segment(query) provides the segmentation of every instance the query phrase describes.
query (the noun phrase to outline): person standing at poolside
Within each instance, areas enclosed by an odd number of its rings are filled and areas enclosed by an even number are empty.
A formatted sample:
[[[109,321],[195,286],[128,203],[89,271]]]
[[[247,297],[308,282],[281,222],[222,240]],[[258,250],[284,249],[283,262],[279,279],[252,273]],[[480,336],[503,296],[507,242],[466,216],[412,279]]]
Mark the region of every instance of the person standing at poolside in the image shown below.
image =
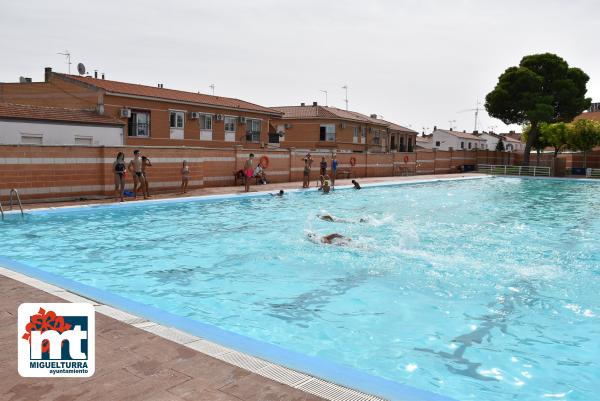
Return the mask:
[[[249,157],[245,163],[244,170],[244,176],[245,192],[249,192],[250,186],[250,181],[254,174],[253,167],[253,162],[254,154],[250,153]]]
[[[310,176],[312,164],[312,158],[310,153],[307,153],[307,154],[303,160],[304,161],[303,180],[303,188],[309,188],[310,186]]]
[[[188,162],[184,159],[182,166],[181,173],[182,177],[181,192],[183,194],[187,192],[187,188],[189,180],[190,172],[189,165],[188,167]]]
[[[333,188],[335,185],[336,174],[338,163],[337,159],[336,158],[336,154],[334,153],[332,157],[331,166],[331,172],[332,170],[331,179],[331,184]]]
[[[126,164],[124,159],[125,155],[120,151],[117,155],[116,160],[113,164],[113,169],[115,176],[115,194],[117,198],[120,198],[120,202],[124,201],[125,180],[126,168],[127,170]]]
[[[149,190],[149,185],[147,175],[147,170],[146,172],[147,167],[151,167],[152,165],[150,159],[145,156],[142,156],[142,178],[144,182],[144,189],[145,197],[150,197]]]
[[[325,177],[327,174],[327,162],[324,156],[322,159],[320,163],[320,176]],[[321,188],[322,186],[322,181],[321,183]]]
[[[129,162],[128,169],[132,174],[134,183],[133,193],[134,195],[134,199],[138,198],[137,197],[137,192],[140,186],[142,188],[144,195],[144,199],[146,199],[144,185],[144,181],[142,173],[142,160],[140,156],[140,151],[135,149],[133,153],[135,158]]]

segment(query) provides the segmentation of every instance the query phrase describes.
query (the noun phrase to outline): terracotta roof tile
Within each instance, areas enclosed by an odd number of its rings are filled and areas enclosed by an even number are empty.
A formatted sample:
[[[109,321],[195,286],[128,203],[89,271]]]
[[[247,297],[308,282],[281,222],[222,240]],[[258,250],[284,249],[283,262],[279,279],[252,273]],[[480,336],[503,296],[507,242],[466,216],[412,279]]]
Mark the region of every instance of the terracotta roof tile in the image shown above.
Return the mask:
[[[96,113],[91,111],[39,106],[13,104],[9,103],[0,103],[0,118],[35,120],[54,121],[72,122],[92,124],[124,125],[124,122],[105,116]]]
[[[166,100],[194,103],[205,105],[244,110],[272,114],[279,114],[273,109],[238,99],[204,94],[143,85],[80,76],[55,73],[56,75],[61,76],[99,88],[111,93],[149,97]]]

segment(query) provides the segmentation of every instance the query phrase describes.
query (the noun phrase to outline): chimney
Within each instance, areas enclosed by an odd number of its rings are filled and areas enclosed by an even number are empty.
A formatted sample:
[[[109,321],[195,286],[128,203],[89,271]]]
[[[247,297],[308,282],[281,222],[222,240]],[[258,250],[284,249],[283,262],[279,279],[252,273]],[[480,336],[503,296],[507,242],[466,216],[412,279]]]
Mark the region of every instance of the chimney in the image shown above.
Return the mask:
[[[313,106],[317,106],[319,104],[315,101],[313,101]]]
[[[163,84],[161,83],[159,83],[157,87],[159,88],[163,88]]]
[[[474,134],[478,134],[478,130],[474,130],[473,133]]]
[[[305,103],[303,102],[299,105],[302,107],[306,106],[305,105]]]
[[[44,78],[45,76],[45,82],[49,82],[51,74],[52,74],[52,68],[50,67],[45,67],[45,73]]]
[[[102,80],[106,79],[105,78],[105,74],[103,72],[101,75]]]
[[[377,119],[377,114],[372,114],[371,113],[370,118]]]
[[[452,131],[453,131],[453,128],[451,126],[449,130]]]
[[[96,70],[94,70],[94,78],[97,79],[98,77],[98,71]]]
[[[434,125],[433,130],[434,131],[438,130],[437,129],[437,126]]]

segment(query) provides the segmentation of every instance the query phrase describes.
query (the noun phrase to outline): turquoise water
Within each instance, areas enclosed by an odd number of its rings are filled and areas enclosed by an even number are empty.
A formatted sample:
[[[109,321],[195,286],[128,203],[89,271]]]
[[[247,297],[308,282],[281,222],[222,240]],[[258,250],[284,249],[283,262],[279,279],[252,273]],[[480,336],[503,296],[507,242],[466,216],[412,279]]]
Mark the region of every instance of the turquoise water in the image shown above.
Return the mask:
[[[281,197],[263,197],[205,202],[161,203],[128,207],[96,208],[62,213],[30,214],[23,223],[13,214],[1,226],[0,254],[35,267],[180,315],[311,355],[318,356],[375,375],[463,400],[600,400],[600,184],[579,182],[509,178],[488,178],[475,180],[444,182],[336,191],[328,196],[314,192],[294,193]],[[308,240],[308,233],[327,234],[337,232],[352,238],[347,246],[326,245]],[[343,220],[333,223],[317,219],[319,213],[328,213]]]

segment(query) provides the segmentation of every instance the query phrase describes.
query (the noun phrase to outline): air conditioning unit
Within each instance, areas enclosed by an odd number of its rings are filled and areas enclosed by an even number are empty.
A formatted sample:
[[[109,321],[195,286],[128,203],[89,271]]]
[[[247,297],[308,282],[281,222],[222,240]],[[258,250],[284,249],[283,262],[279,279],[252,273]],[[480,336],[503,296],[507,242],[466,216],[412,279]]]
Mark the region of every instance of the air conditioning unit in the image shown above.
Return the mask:
[[[289,129],[292,128],[292,124],[290,123],[285,123],[284,126],[285,129]]]
[[[245,116],[240,116],[239,119],[240,124],[246,124],[246,120],[247,120]]]
[[[120,114],[121,118],[130,118],[131,116],[131,109],[125,108],[124,108],[120,110]]]
[[[340,127],[341,129],[345,129],[346,127],[346,123],[342,122],[341,124],[340,122]]]
[[[189,115],[190,119],[198,119],[200,117],[200,113],[198,112],[190,112]]]
[[[216,114],[215,116],[215,120],[218,121],[222,121],[223,119],[223,115],[221,114]]]

